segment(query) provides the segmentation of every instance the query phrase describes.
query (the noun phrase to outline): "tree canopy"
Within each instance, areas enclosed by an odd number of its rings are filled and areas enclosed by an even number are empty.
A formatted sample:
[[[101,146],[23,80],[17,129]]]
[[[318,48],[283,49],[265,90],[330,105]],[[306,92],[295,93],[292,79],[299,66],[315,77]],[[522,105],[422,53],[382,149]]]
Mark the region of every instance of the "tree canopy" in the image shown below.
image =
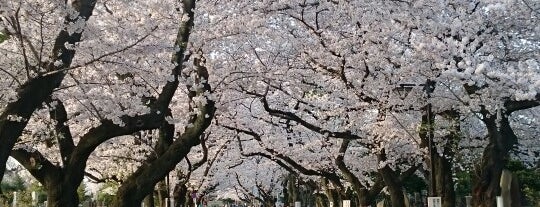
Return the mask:
[[[539,4],[529,0],[424,0],[420,1],[366,0],[217,1],[213,0],[119,1],[76,0],[70,1],[3,1],[0,6],[0,181],[4,176],[8,157],[13,157],[45,187],[50,206],[74,206],[80,202],[77,190],[84,178],[116,187],[114,206],[134,206],[157,195],[160,204],[173,197],[179,205],[204,202],[205,196],[232,197],[246,201],[255,199],[266,206],[299,200],[322,206],[348,199],[358,206],[372,205],[387,193],[393,206],[403,206],[407,199],[402,195],[425,188],[430,194],[443,197],[443,206],[456,206],[456,181],[465,176],[456,172],[470,172],[470,193],[476,206],[492,206],[500,192],[499,179],[510,160],[520,160],[533,169],[539,166],[540,55]]]

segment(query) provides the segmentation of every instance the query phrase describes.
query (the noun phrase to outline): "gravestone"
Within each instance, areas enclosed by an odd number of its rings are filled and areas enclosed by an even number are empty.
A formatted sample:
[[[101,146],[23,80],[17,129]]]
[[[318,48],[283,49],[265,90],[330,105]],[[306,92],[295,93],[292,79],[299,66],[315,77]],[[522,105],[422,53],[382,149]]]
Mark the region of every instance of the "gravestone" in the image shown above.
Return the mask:
[[[496,196],[496,203],[497,207],[505,207],[504,203],[505,203],[502,196]]]
[[[350,207],[350,200],[343,200],[343,207]]]
[[[441,207],[442,205],[441,197],[428,197],[428,207]]]
[[[37,203],[37,195],[36,191],[32,191],[31,195],[32,199],[32,205],[34,205],[34,207]]]
[[[502,172],[500,180],[501,194],[501,196],[497,196],[497,206],[500,207],[510,207],[511,205],[511,192],[512,174],[509,170],[505,169]]]
[[[13,192],[13,202],[12,203],[13,207],[17,207],[17,192]]]
[[[472,196],[465,196],[465,199],[466,207],[472,207]]]

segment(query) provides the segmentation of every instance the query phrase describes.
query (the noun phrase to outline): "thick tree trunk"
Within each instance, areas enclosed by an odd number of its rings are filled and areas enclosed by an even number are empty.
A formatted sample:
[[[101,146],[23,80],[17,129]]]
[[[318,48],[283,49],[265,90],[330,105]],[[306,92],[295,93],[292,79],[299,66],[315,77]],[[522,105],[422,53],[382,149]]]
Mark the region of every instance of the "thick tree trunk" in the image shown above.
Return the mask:
[[[354,206],[361,206],[359,207],[368,206],[375,202],[375,197],[371,195],[364,185],[363,186],[359,179],[348,169],[344,161],[344,156],[348,147],[350,140],[343,140],[339,150],[339,154],[336,158],[335,162],[341,172],[345,178],[352,186],[352,190],[356,193],[356,196],[353,196],[349,199],[356,205]]]
[[[59,73],[51,75],[35,78],[24,85],[18,94],[18,100],[7,105],[0,116],[0,182],[2,179],[4,174],[7,161],[12,149],[22,132],[35,109],[40,106],[50,95],[55,88],[59,86],[64,77],[63,73]],[[14,115],[23,118],[21,121],[11,121],[7,118]]]
[[[513,174],[512,176],[511,189],[510,191],[511,205],[509,206],[514,207],[521,207],[522,196],[522,192],[520,186],[519,180],[516,174]]]
[[[148,164],[142,166],[126,180],[118,190],[115,201],[114,206],[129,207],[139,205],[145,195],[152,192],[156,183],[164,179],[167,174],[187,155],[192,147],[200,143],[200,137],[205,129],[207,128],[210,122],[210,119],[203,118],[205,123],[196,123],[194,127],[187,129],[186,132],[171,145],[163,155],[162,155]],[[212,118],[213,114],[213,111],[208,113]]]
[[[48,180],[45,186],[47,191],[47,207],[59,207],[74,206],[78,206],[79,202],[79,198],[77,193],[77,189],[80,183],[69,183],[65,182],[63,183],[56,181],[52,181]]]
[[[55,165],[50,162],[37,151],[29,152],[23,149],[16,149],[12,151],[11,156],[24,166],[32,175],[35,178],[44,186],[47,192],[48,202],[48,207],[78,206],[79,202],[77,190],[83,179],[83,172],[70,170],[70,164],[64,168]]]
[[[182,207],[180,206],[187,207],[188,205],[188,200],[190,200],[189,197],[188,190],[187,186],[183,183],[179,183],[175,186],[173,194],[174,201],[175,199],[174,207]]]
[[[167,148],[165,152],[154,159],[150,159],[127,179],[118,190],[113,206],[124,207],[130,207],[139,205],[145,195],[153,191],[153,187],[158,182],[164,179],[189,152],[193,146],[200,144],[201,140],[201,136],[211,123],[215,112],[215,104],[213,100],[208,100],[204,103],[198,103],[196,107],[198,109],[196,115],[190,116],[189,121],[191,127],[186,127],[184,132]],[[183,58],[194,21],[195,0],[182,0],[183,10],[189,18],[187,21],[182,21],[177,34],[175,45],[182,49],[173,56],[173,62],[178,63],[173,72],[174,77],[180,75],[182,67]],[[204,65],[203,60],[196,58],[193,63],[196,69],[194,72],[197,76],[195,83],[204,86],[188,93],[189,100],[193,100],[195,96],[212,92],[210,85],[202,80],[208,80],[208,72]],[[189,84],[187,88],[193,88]]]
[[[387,165],[383,166],[385,167],[379,169],[378,171],[387,187],[388,193],[389,191],[391,201],[391,205],[395,207],[403,207],[405,206],[405,202],[403,189],[403,185],[400,177],[398,173],[397,173],[393,170]],[[386,155],[384,150],[382,150],[382,151],[378,156],[378,158],[379,162],[387,160]]]
[[[322,178],[322,184],[324,187],[324,193],[327,200],[327,205],[330,206],[330,202],[332,202],[334,207],[338,207],[342,204],[340,204],[343,199],[344,198],[343,193],[340,192],[340,189],[332,188],[328,188],[329,183],[327,178]]]
[[[341,193],[336,189],[331,189],[329,190],[330,202],[332,202],[334,207],[339,207],[342,199]]]
[[[442,198],[442,207],[454,207],[456,203],[455,197],[454,182],[452,178],[452,160],[455,154],[455,149],[460,131],[459,118],[459,112],[452,110],[443,112],[439,114],[452,123],[449,127],[450,134],[443,138],[445,141],[442,154],[437,153],[437,144],[441,145],[443,143],[433,143],[434,131],[434,125],[433,120],[435,120],[435,114],[431,113],[431,109],[427,108],[423,113],[421,120],[423,126],[419,134],[422,140],[421,146],[426,147],[431,147],[429,157],[430,170],[429,173],[433,173],[433,177],[429,174],[425,173],[429,181],[430,194],[435,193],[429,196],[437,196]]]
[[[391,169],[387,166],[379,170],[380,175],[381,174],[389,192],[392,206],[401,206],[405,207],[405,201],[404,197],[403,186],[400,180],[398,175]]]
[[[366,188],[362,187],[363,188],[359,188],[356,190],[355,191],[357,195],[356,203],[359,204],[356,206],[362,207],[366,207],[371,205],[375,200],[375,198],[370,198],[370,196],[369,192]],[[356,188],[358,187],[354,187],[352,188]]]
[[[455,154],[455,151],[457,147],[457,141],[460,135],[459,113],[455,111],[450,111],[441,115],[449,120],[453,124],[449,128],[451,133],[443,138],[447,141],[443,147],[443,154],[435,153],[433,157],[434,159],[434,171],[435,187],[434,192],[435,190],[436,195],[442,198],[442,207],[452,207],[456,206],[456,198],[454,186],[453,173],[453,169],[452,160]]]
[[[489,207],[496,206],[496,198],[500,193],[500,179],[503,169],[507,163],[509,158],[509,153],[513,145],[517,143],[517,138],[510,126],[507,115],[503,115],[497,120],[497,116],[493,115],[490,117],[485,116],[483,120],[488,130],[488,135],[489,143],[483,153],[481,165],[476,171],[476,175],[473,191],[473,205],[480,207]]]
[[[442,197],[442,207],[454,207],[456,203],[456,199],[454,187],[454,182],[452,178],[452,164],[451,160],[447,159],[447,158],[436,155],[435,158],[435,171],[436,195]]]
[[[264,207],[275,207],[275,202],[266,200],[263,204]]]
[[[473,190],[473,206],[484,207],[496,206],[496,197],[500,192],[500,188],[499,183],[502,170],[504,166],[504,159],[500,155],[504,154],[503,152],[492,144],[489,144],[486,148],[483,155],[482,164],[480,168],[476,173],[477,173]]]

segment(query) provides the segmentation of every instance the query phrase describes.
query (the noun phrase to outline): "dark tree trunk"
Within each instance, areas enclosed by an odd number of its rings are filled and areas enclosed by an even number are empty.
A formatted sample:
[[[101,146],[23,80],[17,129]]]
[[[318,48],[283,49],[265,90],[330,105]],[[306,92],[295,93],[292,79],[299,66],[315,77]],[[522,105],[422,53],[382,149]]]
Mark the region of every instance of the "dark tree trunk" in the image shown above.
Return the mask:
[[[317,193],[316,195],[315,193],[316,201],[316,207],[328,207],[329,205],[329,201],[327,196],[326,195],[321,193]]]
[[[359,207],[366,207],[371,205],[375,200],[375,198],[370,198],[370,196],[369,191],[365,188],[360,188],[357,190],[355,190],[357,194],[357,199],[356,201]]]
[[[181,207],[181,206],[185,207],[189,206],[189,203],[191,199],[187,186],[186,187],[185,183],[179,183],[175,186],[173,194],[174,201],[175,199],[174,207]]]
[[[444,137],[445,143],[444,143],[442,155],[437,152],[437,145],[442,145],[442,143],[433,143],[434,131],[435,123],[432,122],[435,120],[435,115],[431,110],[429,104],[422,115],[421,121],[423,126],[420,131],[419,134],[422,140],[421,146],[426,147],[431,147],[428,162],[430,166],[429,169],[429,174],[425,173],[426,177],[428,177],[430,193],[430,196],[437,196],[442,198],[442,207],[454,207],[456,203],[454,184],[452,177],[453,172],[452,167],[452,160],[455,154],[455,150],[457,146],[457,142],[460,132],[459,117],[459,113],[453,110],[445,111],[438,113],[453,124],[449,128],[450,134]]]
[[[80,183],[75,184],[67,183],[53,182],[49,182],[46,187],[47,197],[47,207],[57,207],[74,206],[78,206],[79,202],[77,191],[78,186]]]
[[[41,105],[50,95],[55,88],[59,86],[64,76],[62,73],[58,73],[51,75],[42,77],[38,77],[29,81],[19,89],[20,91],[18,94],[19,97],[17,101],[9,103],[5,108],[0,116],[0,181],[1,181],[5,172],[6,163],[17,140],[18,139],[35,109]],[[24,118],[22,121],[9,121],[7,116],[14,115]]]
[[[519,180],[516,174],[513,174],[512,176],[511,189],[510,195],[511,201],[511,207],[521,207],[522,197],[522,192],[520,186]]]
[[[383,166],[385,167],[379,169],[378,171],[382,178],[385,184],[390,195],[391,203],[391,205],[395,207],[400,206],[405,206],[405,201],[404,196],[403,185],[399,174],[393,170],[387,165]],[[378,158],[379,162],[388,160],[387,159],[386,154],[384,150],[384,148],[378,156]]]
[[[454,181],[452,177],[453,173],[453,169],[452,160],[455,154],[455,151],[457,147],[457,141],[460,135],[460,131],[459,116],[458,112],[454,111],[448,111],[441,115],[448,119],[453,124],[449,128],[450,134],[443,138],[447,141],[443,147],[443,154],[435,153],[433,157],[434,159],[434,171],[435,187],[434,191],[437,196],[441,197],[442,201],[442,207],[452,207],[456,206],[456,197],[454,187]]]
[[[332,202],[334,207],[338,207],[340,205],[340,201],[341,201],[343,197],[342,194],[339,189],[333,188],[328,188],[329,183],[327,178],[322,178],[322,184],[325,188],[324,189],[324,193],[328,203],[327,204],[329,207],[330,203],[331,202]]]
[[[119,188],[115,199],[114,206],[130,207],[139,205],[144,197],[144,196],[153,191],[155,185],[166,177],[170,171],[174,169],[177,164],[187,155],[192,147],[200,143],[200,137],[209,125],[214,113],[213,102],[209,101],[207,111],[202,110],[202,114],[209,115],[209,118],[202,116],[197,117],[193,127],[189,128],[176,140],[170,146],[162,155],[157,158],[150,158],[151,162],[139,167]]]
[[[336,158],[335,162],[341,172],[345,178],[351,185],[353,190],[356,194],[356,196],[351,196],[351,202],[355,204],[354,206],[358,206],[362,207],[371,205],[375,200],[374,196],[372,196],[366,188],[360,181],[347,167],[344,161],[344,156],[348,147],[350,140],[343,140],[339,150],[339,154]]]
[[[481,165],[476,169],[474,186],[473,191],[473,205],[480,207],[489,207],[496,206],[496,196],[500,194],[500,179],[503,169],[508,162],[510,149],[517,143],[517,138],[511,128],[507,115],[497,116],[496,115],[488,116],[485,113],[483,121],[487,128],[489,142],[483,153]]]
[[[12,151],[11,156],[24,166],[45,188],[47,192],[48,205],[46,206],[53,207],[78,206],[79,202],[77,190],[83,179],[83,172],[71,171],[69,167],[61,168],[51,163],[37,151],[29,152],[23,149],[16,149]]]
[[[405,206],[405,202],[403,188],[402,182],[400,181],[399,176],[388,166],[386,166],[378,171],[381,174],[389,192],[392,206]]]
[[[436,195],[442,197],[442,207],[452,207],[456,206],[456,200],[454,186],[454,182],[452,178],[452,164],[451,160],[447,159],[447,158],[436,155],[435,158],[435,176],[436,190],[435,188]]]
[[[266,207],[275,207],[275,202],[270,200],[265,200],[265,202],[263,202],[263,206]]]
[[[334,207],[336,207],[340,206],[340,202],[342,198],[341,193],[336,189],[330,189],[329,192],[329,198],[330,202],[332,202]]]
[[[189,122],[192,127],[186,127],[183,133],[161,154],[156,158],[150,158],[141,166],[119,187],[113,206],[122,207],[130,207],[139,205],[145,195],[153,191],[153,188],[158,182],[163,180],[189,152],[192,147],[201,143],[201,136],[211,123],[215,112],[215,103],[211,100],[207,100],[205,104],[200,103],[196,105],[197,113],[189,117]],[[195,0],[182,0],[183,9],[189,17],[187,21],[182,21],[177,34],[175,45],[181,48],[173,57],[173,62],[179,63],[173,71],[173,76],[177,76],[181,75],[182,65],[187,43],[194,23]],[[193,62],[196,70],[192,71],[197,76],[195,83],[204,86],[195,91],[190,90],[188,97],[191,101],[196,96],[211,92],[211,86],[202,80],[208,80],[209,76],[207,69],[204,66],[203,59],[195,58]],[[169,129],[159,132],[168,132],[166,133],[160,133],[160,136],[174,136],[174,133],[168,133]],[[189,84],[187,88],[192,88]],[[172,95],[175,90],[171,90]],[[168,123],[163,123],[164,127]]]

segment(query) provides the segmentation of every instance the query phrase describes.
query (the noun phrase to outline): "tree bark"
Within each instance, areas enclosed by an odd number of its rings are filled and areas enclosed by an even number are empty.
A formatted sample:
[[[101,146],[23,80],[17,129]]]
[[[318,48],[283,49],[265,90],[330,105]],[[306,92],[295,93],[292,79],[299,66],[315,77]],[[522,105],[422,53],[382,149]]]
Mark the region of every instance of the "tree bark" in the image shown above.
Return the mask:
[[[7,160],[10,155],[11,151],[22,132],[35,109],[41,106],[42,102],[47,99],[54,89],[59,86],[64,76],[62,73],[39,77],[31,80],[19,89],[18,97],[19,97],[17,101],[9,103],[0,116],[0,181],[2,180],[5,170]],[[7,116],[17,116],[23,118],[21,121],[10,121]]]
[[[287,198],[286,202],[289,204],[293,204],[297,201],[299,201],[298,190],[297,185],[296,187],[297,180],[296,176],[292,175],[289,175],[287,179]]]
[[[452,161],[442,156],[436,155],[434,160],[435,164],[435,171],[436,195],[441,197],[442,201],[442,207],[452,207],[456,206],[456,200],[454,186],[454,182],[452,178]]]
[[[398,175],[388,166],[386,166],[381,169],[379,169],[379,173],[381,174],[389,192],[392,206],[405,206],[405,201],[404,197],[403,186],[400,180]]]
[[[514,145],[517,144],[517,138],[509,123],[508,117],[512,112],[532,108],[540,105],[540,93],[535,96],[534,100],[525,100],[517,101],[508,99],[504,101],[504,106],[498,114],[492,114],[484,108],[486,106],[481,106],[482,121],[486,126],[488,133],[488,144],[483,153],[481,164],[475,170],[475,175],[473,182],[472,202],[474,207],[481,207],[496,206],[496,197],[500,192],[500,188],[499,183],[503,168],[508,162],[509,152]],[[466,91],[470,96],[481,90],[477,87],[464,85]]]
[[[376,198],[375,198],[377,194],[370,193],[365,186],[363,186],[359,179],[348,169],[344,161],[344,156],[348,147],[350,140],[343,140],[339,150],[339,154],[336,158],[335,162],[338,168],[341,172],[345,178],[351,185],[354,192],[356,192],[356,196],[350,198],[354,204],[361,207],[365,206],[369,206],[375,203]]]
[[[432,139],[434,135],[434,125],[433,120],[435,120],[435,115],[429,110],[424,110],[421,120],[423,126],[420,131],[419,135],[422,141],[421,144],[422,147],[431,147],[428,161],[431,167],[429,173],[433,173],[433,177],[426,173],[427,176],[430,183],[429,185],[430,191],[433,190],[434,195],[429,195],[441,197],[443,207],[455,207],[456,202],[453,177],[452,160],[454,156],[458,137],[460,132],[459,117],[459,112],[452,110],[437,113],[452,122],[453,122],[449,128],[450,134],[443,138],[446,142],[442,147],[443,151],[442,154],[438,154],[436,144],[442,145],[444,143],[437,143],[427,144],[433,141]]]
[[[202,134],[210,124],[213,117],[215,109],[213,101],[208,100],[205,106],[199,106],[200,112],[193,122],[192,121],[193,126],[186,128],[185,132],[176,140],[171,145],[164,153],[155,159],[151,158],[144,164],[125,181],[119,189],[113,206],[123,206],[127,207],[139,205],[143,197],[147,194],[152,191],[157,182],[163,180],[168,173],[173,170],[178,163],[187,155],[193,146],[200,144]]]
[[[51,183],[47,188],[47,206],[55,207],[74,206],[78,206],[79,202],[78,194],[77,193],[77,187],[79,186],[73,186],[77,184],[69,184]]]
[[[403,189],[403,185],[400,177],[398,173],[397,173],[393,170],[387,165],[383,166],[385,167],[379,169],[378,171],[387,187],[388,193],[389,191],[392,206],[405,206],[405,202]],[[379,162],[387,160],[385,150],[384,152],[384,148],[381,153],[378,156],[378,158]]]
[[[510,125],[507,114],[502,115],[496,115],[488,116],[484,115],[483,121],[487,128],[489,142],[483,153],[482,160],[480,167],[476,169],[475,177],[475,181],[473,189],[473,206],[486,207],[496,206],[496,196],[500,194],[500,179],[503,169],[508,162],[510,149],[517,143],[517,138]]]
[[[455,151],[457,147],[457,141],[460,135],[459,115],[457,111],[448,111],[441,115],[448,119],[449,121],[453,122],[450,128],[450,134],[443,138],[447,141],[443,147],[443,151],[442,155],[436,152],[433,157],[434,167],[435,191],[436,195],[441,197],[442,201],[442,207],[452,207],[456,206],[456,197],[454,187],[453,173],[453,169],[452,160],[455,154]]]
[[[178,183],[175,187],[174,189],[173,196],[175,203],[174,202],[174,207],[182,207],[180,206],[186,207],[188,206],[188,202],[190,199],[190,194],[189,196],[187,185],[186,187],[185,183]]]
[[[11,156],[24,166],[45,188],[47,192],[48,206],[52,207],[75,206],[79,204],[77,189],[81,182],[72,182],[69,176],[64,173],[67,171],[51,163],[47,160],[37,151],[31,152],[21,149],[16,149],[12,151]]]
[[[115,201],[114,206],[124,206],[126,207],[139,205],[145,195],[152,191],[155,184],[164,178],[176,165],[179,162],[188,154],[191,148],[199,143],[199,137],[202,133],[192,134],[182,137],[175,141],[167,151],[153,162],[141,167],[125,181],[119,189]]]

